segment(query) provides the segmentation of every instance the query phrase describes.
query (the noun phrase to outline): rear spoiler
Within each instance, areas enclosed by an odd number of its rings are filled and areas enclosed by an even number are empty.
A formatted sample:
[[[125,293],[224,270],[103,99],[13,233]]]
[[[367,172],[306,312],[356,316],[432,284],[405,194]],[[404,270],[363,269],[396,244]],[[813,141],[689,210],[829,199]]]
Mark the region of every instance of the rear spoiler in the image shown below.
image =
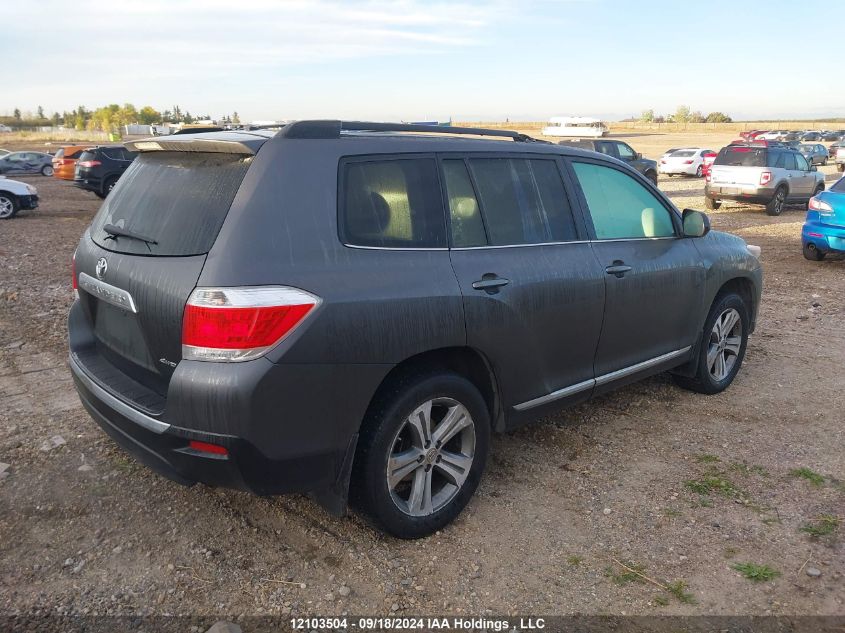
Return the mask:
[[[203,138],[198,134],[189,134],[177,136],[171,136],[154,137],[130,141],[123,144],[126,148],[134,152],[172,151],[185,152],[224,153],[250,155],[254,155],[269,137],[262,134],[252,134],[234,133],[228,134],[216,132],[212,138]]]

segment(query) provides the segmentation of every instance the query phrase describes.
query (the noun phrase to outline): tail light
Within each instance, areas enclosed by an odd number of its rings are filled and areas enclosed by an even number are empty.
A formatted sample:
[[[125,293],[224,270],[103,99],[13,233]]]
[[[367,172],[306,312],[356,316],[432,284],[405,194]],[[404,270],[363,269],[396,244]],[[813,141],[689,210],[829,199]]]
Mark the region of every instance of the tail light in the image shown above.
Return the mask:
[[[101,161],[95,160],[88,160],[84,161],[78,161],[77,165],[84,168],[90,168],[101,165]]]
[[[215,456],[224,457],[228,455],[228,449],[224,446],[200,441],[190,440],[188,448],[192,451],[209,454]]]
[[[760,180],[760,185],[765,185],[769,183],[771,181],[772,177],[772,173],[768,171],[764,171],[761,173]]]
[[[74,297],[78,299],[78,281],[76,272],[75,263],[76,251],[73,252],[71,265],[72,277],[72,286]]]
[[[833,208],[828,204],[816,197],[813,197],[809,200],[808,209],[817,211],[821,215],[829,215],[833,214]]]
[[[694,161],[692,160],[686,160],[685,159],[684,164],[690,165],[688,164],[693,164]]]
[[[235,362],[251,360],[260,357],[277,344],[302,323],[321,303],[321,298],[300,289],[282,286],[219,288],[195,288],[186,305],[183,319],[182,356],[188,360]]]

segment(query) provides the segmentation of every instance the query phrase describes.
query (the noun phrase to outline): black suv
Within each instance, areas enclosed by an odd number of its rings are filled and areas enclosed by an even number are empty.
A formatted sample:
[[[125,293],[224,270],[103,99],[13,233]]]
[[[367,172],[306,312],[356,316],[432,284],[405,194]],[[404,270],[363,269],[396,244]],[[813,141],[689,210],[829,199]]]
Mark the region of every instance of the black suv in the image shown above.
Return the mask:
[[[576,140],[561,140],[558,144],[590,150],[605,154],[626,162],[656,185],[658,178],[658,166],[656,161],[642,157],[641,153],[637,152],[629,145],[623,141],[608,139],[580,139]]]
[[[738,373],[756,319],[762,276],[756,250],[736,236],[710,231],[707,216],[695,210],[680,211],[643,176],[616,159],[503,131],[335,121],[302,121],[271,131],[208,133],[134,141],[127,146],[141,153],[101,208],[75,250],[73,279],[79,295],[69,314],[70,367],[83,405],[108,434],[146,465],[179,482],[229,486],[265,494],[305,492],[339,515],[350,501],[390,533],[406,538],[426,535],[449,523],[469,501],[484,471],[492,432],[504,432],[559,408],[669,369],[682,386],[707,394],[723,391]]]
[[[99,146],[84,151],[79,157],[75,166],[74,183],[77,187],[94,192],[99,198],[105,198],[111,191],[123,173],[132,163],[138,154],[121,145],[115,146]]]

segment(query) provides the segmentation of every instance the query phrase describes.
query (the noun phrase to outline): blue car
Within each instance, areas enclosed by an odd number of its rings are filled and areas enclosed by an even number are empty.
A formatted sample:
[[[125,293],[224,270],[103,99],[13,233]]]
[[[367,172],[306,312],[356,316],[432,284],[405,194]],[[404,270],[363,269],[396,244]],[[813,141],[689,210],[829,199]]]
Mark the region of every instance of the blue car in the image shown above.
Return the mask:
[[[820,193],[810,199],[805,223],[802,229],[802,241],[803,253],[806,259],[814,261],[820,261],[829,253],[845,253],[845,176],[831,186],[829,190]]]

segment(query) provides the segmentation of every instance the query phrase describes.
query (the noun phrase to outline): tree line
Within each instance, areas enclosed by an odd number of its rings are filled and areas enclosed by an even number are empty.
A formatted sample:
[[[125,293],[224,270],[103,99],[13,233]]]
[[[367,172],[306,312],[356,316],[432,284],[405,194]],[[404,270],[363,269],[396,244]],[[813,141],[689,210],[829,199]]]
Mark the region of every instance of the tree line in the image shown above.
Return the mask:
[[[153,125],[154,124],[178,123],[190,124],[200,120],[208,120],[212,118],[208,115],[193,115],[187,110],[183,111],[179,105],[160,111],[148,105],[138,109],[132,103],[112,104],[91,110],[81,105],[71,111],[54,112],[48,117],[42,106],[38,106],[36,113],[23,112],[18,108],[14,109],[12,116],[0,116],[0,122],[13,128],[21,128],[51,126],[93,131],[118,132],[122,126],[133,124]],[[236,125],[241,123],[237,112],[221,116],[220,121]]]
[[[708,113],[706,115],[699,111],[691,111],[689,107],[684,105],[679,105],[674,113],[663,115],[656,115],[653,109],[643,111],[640,117],[640,121],[647,123],[732,123],[732,118],[726,114],[718,111]]]

